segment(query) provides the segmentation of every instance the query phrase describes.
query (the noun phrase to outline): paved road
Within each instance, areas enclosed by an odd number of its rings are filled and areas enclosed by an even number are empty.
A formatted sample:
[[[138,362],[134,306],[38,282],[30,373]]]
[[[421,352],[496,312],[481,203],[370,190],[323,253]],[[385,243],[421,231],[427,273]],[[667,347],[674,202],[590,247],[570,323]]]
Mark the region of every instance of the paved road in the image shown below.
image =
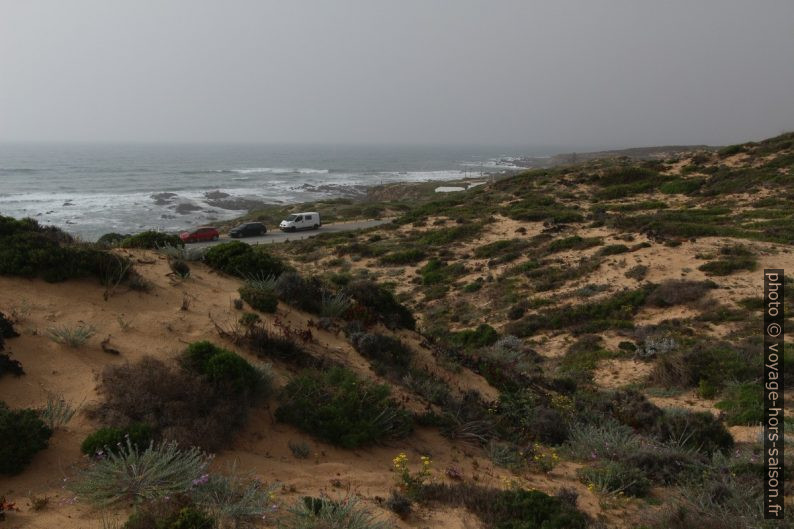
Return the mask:
[[[192,248],[198,248],[211,246],[232,240],[238,240],[252,245],[265,244],[298,240],[307,238],[324,233],[336,233],[364,229],[381,225],[390,222],[392,219],[383,219],[379,220],[374,220],[354,221],[330,224],[324,224],[319,230],[310,230],[291,233],[285,233],[275,227],[272,232],[270,226],[268,233],[263,236],[232,239],[227,236],[223,236],[217,241],[211,242],[195,243],[188,245]]]

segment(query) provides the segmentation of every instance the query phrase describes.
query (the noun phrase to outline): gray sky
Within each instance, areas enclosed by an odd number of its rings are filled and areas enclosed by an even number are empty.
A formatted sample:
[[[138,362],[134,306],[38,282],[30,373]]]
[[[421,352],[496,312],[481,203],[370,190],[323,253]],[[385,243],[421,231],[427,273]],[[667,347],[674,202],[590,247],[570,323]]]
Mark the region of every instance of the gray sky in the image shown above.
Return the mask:
[[[610,147],[678,143],[722,144],[762,138],[794,128],[794,0],[315,0],[150,0],[0,0],[0,140],[151,141],[504,144]]]

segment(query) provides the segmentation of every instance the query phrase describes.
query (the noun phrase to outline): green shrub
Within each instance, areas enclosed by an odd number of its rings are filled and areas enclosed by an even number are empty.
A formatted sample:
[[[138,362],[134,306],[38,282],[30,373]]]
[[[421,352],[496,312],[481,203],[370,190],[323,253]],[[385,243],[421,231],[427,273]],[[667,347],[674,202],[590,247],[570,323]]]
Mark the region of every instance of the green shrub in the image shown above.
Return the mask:
[[[71,236],[56,228],[42,226],[32,219],[16,220],[9,217],[0,216],[0,275],[10,275],[32,277],[40,277],[49,282],[57,282],[73,278],[88,277],[96,277],[106,284],[112,279],[121,281],[126,278],[131,266],[128,259],[97,248],[92,245],[76,243]]]
[[[462,331],[449,333],[448,341],[455,346],[466,348],[478,348],[492,345],[497,341],[499,337],[497,332],[494,328],[487,324],[480,324],[476,329],[467,329]]]
[[[601,360],[616,357],[616,353],[605,349],[601,341],[600,337],[592,335],[585,335],[579,339],[569,347],[562,359],[559,366],[562,373],[578,381],[586,381],[592,379],[592,374]]]
[[[522,489],[502,490],[487,488],[465,483],[451,485],[443,483],[432,483],[424,487],[422,500],[429,502],[439,502],[447,505],[464,507],[479,517],[486,526],[498,529],[585,529],[588,525],[588,519],[584,514],[568,503],[539,491]]]
[[[607,256],[620,254],[629,252],[629,248],[623,244],[610,244],[598,250],[597,255],[602,256]]]
[[[650,481],[641,469],[618,462],[611,461],[602,463],[592,467],[585,467],[579,471],[580,479],[599,492],[605,494],[624,494],[628,496],[644,497],[650,492]]]
[[[81,445],[81,452],[87,455],[92,456],[102,452],[117,450],[126,443],[125,439],[129,439],[130,443],[139,448],[146,448],[152,440],[152,430],[150,426],[142,423],[135,423],[126,428],[103,427],[88,435]]]
[[[380,321],[390,329],[403,328],[411,330],[415,329],[415,319],[408,308],[396,301],[393,294],[376,283],[368,280],[359,280],[351,282],[341,291],[357,303],[348,313],[347,318],[363,321],[365,323],[372,323]]]
[[[387,369],[395,369],[400,373],[406,373],[411,363],[413,352],[398,339],[388,336],[380,334],[362,333],[356,333],[351,336],[351,343],[358,352],[367,358],[371,359],[376,364],[376,371],[383,372]]]
[[[410,265],[415,264],[425,259],[426,253],[419,249],[409,249],[405,250],[392,252],[381,257],[379,261],[383,265],[391,266],[400,265]]]
[[[122,234],[111,232],[112,233],[107,233],[100,236],[96,243],[98,246],[111,247],[115,247],[120,246],[123,240],[133,236],[129,234]]]
[[[701,299],[712,289],[717,288],[717,286],[713,281],[672,280],[666,280],[657,286],[649,295],[646,301],[649,305],[660,307],[667,307],[697,301]]]
[[[631,319],[644,303],[649,291],[648,286],[639,289],[620,292],[608,298],[587,304],[571,305],[557,308],[534,315],[527,316],[521,320],[506,325],[506,333],[521,337],[529,336],[540,330],[553,330],[570,328],[578,332],[596,332],[610,328],[631,328]]]
[[[217,346],[207,341],[201,341],[190,344],[184,353],[182,359],[182,365],[186,368],[205,377],[214,384],[230,389],[247,399],[259,396],[265,392],[264,387],[268,383],[262,379],[262,374],[245,359],[233,352]]]
[[[52,434],[52,430],[40,419],[36,411],[31,409],[11,410],[0,400],[0,474],[13,475],[20,473],[32,460],[35,454],[48,446],[48,441]]]
[[[729,385],[723,393],[722,400],[714,406],[726,413],[725,419],[728,425],[754,425],[762,422],[764,415],[763,386],[756,382],[738,383]]]
[[[667,194],[690,194],[699,190],[703,184],[703,181],[697,178],[690,178],[686,179],[682,178],[678,178],[678,179],[663,183],[660,187],[660,192]]]
[[[121,247],[127,248],[156,249],[160,247],[167,246],[183,247],[184,244],[178,235],[169,234],[150,230],[126,238],[121,241]]]
[[[475,258],[495,258],[507,254],[521,251],[526,248],[529,244],[527,241],[520,239],[508,239],[504,240],[500,240],[477,247],[474,251]]]
[[[247,278],[274,276],[279,276],[286,268],[282,261],[266,252],[264,248],[258,246],[254,247],[240,241],[232,241],[213,246],[205,255],[205,262],[213,268],[230,275]]]
[[[723,158],[728,157],[744,152],[745,148],[743,144],[735,144],[737,145],[732,145],[721,148],[718,152],[718,155]]]
[[[280,275],[275,283],[275,289],[279,299],[288,304],[301,310],[314,314],[321,314],[323,307],[323,299],[327,294],[327,289],[321,280],[316,277],[305,278],[296,272],[292,271],[288,271]]]
[[[747,270],[751,271],[756,268],[757,262],[754,257],[746,256],[737,256],[735,257],[729,257],[708,262],[698,267],[698,270],[705,272],[708,275],[725,276],[741,270]]]
[[[577,235],[569,237],[555,240],[551,242],[547,248],[548,253],[553,253],[570,250],[582,250],[603,244],[601,237],[592,237],[584,238]]]
[[[419,244],[431,246],[442,246],[456,242],[472,238],[479,234],[482,230],[483,225],[475,223],[469,223],[449,228],[445,228],[429,231],[422,235],[418,240]]]
[[[725,452],[733,447],[733,438],[722,423],[709,412],[693,412],[672,409],[674,410],[667,410],[654,427],[653,433],[660,441],[678,446],[691,448],[710,455],[716,452]]]
[[[331,443],[347,448],[354,448],[388,438],[405,437],[412,429],[412,416],[390,398],[389,387],[360,379],[351,371],[336,367],[326,372],[306,371],[292,379],[284,389],[281,406],[275,411],[277,419],[294,425],[311,434]]]
[[[149,446],[145,449],[140,449],[128,441],[117,450],[107,452],[103,458],[97,460],[74,481],[69,484],[69,488],[81,498],[99,506],[107,506],[121,502],[134,503],[156,500],[188,492],[197,480],[206,473],[209,461],[206,455],[196,448],[180,450],[176,443],[165,443]]]
[[[278,305],[278,298],[276,294],[273,290],[258,288],[252,284],[247,283],[238,289],[240,297],[252,308],[259,311],[269,313],[275,313]]]
[[[708,460],[706,456],[690,448],[648,443],[642,447],[629,453],[626,458],[621,460],[629,466],[641,470],[652,482],[662,485],[671,485],[691,482],[698,477]]]
[[[216,529],[216,524],[214,519],[200,510],[192,506],[188,506],[172,512],[164,517],[160,517],[149,512],[137,512],[132,515],[121,529]]]

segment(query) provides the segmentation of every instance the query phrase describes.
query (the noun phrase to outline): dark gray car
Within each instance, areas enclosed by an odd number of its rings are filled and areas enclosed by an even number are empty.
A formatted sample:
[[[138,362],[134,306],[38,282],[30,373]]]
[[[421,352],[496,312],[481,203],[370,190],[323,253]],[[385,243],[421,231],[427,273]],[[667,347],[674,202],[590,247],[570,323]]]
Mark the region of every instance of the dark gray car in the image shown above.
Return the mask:
[[[229,237],[236,238],[265,235],[267,231],[266,226],[260,222],[250,222],[237,226],[229,231]]]

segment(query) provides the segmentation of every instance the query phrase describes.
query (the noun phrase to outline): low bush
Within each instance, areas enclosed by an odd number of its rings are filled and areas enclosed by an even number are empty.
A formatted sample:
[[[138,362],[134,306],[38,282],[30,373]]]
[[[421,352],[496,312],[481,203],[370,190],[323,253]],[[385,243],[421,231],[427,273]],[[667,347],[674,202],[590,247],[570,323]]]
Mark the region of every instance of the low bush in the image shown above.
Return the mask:
[[[52,434],[52,430],[40,419],[36,411],[31,409],[11,410],[0,400],[0,474],[13,475],[20,473],[32,460],[35,454],[48,446],[48,441]]]
[[[124,428],[136,423],[150,424],[155,439],[175,440],[183,447],[198,446],[207,450],[216,450],[224,447],[230,436],[244,423],[247,413],[247,407],[239,395],[215,386],[203,376],[181,369],[175,369],[154,358],[146,357],[136,363],[108,366],[102,374],[97,389],[102,402],[87,410],[89,416],[108,426]]]
[[[423,250],[417,249],[406,249],[408,250],[395,251],[382,256],[379,260],[382,265],[391,266],[413,265],[425,259],[427,254]]]
[[[81,498],[98,506],[108,506],[119,503],[136,503],[161,499],[187,493],[199,478],[206,474],[209,461],[206,455],[197,448],[180,450],[176,443],[153,444],[144,449],[140,449],[128,441],[117,450],[107,452],[103,458],[97,460],[76,479],[69,483],[69,488]]]
[[[752,271],[756,268],[757,262],[755,258],[751,256],[731,256],[725,258],[711,261],[699,266],[698,270],[705,272],[707,275],[722,276],[727,276],[737,271],[744,270]]]
[[[292,424],[321,439],[346,448],[352,448],[373,443],[381,439],[405,437],[412,429],[412,416],[389,397],[390,392],[387,386],[360,379],[352,371],[336,367],[326,372],[306,371],[292,379],[284,389],[280,405],[276,412],[277,419]]]
[[[691,482],[700,475],[708,460],[704,455],[692,449],[662,444],[655,444],[651,443],[629,453],[626,458],[621,460],[629,466],[637,468],[643,472],[652,482],[661,485],[671,485]]]
[[[641,469],[618,462],[611,461],[598,464],[592,467],[585,467],[579,471],[579,476],[582,481],[599,492],[605,494],[624,494],[628,496],[645,497],[650,491],[651,482]]]
[[[613,244],[602,247],[597,253],[598,256],[607,256],[620,254],[630,252],[629,248],[623,244]]]
[[[240,402],[252,403],[256,399],[265,395],[269,392],[270,382],[263,374],[242,357],[233,352],[215,345],[207,341],[201,341],[190,344],[180,360],[184,368],[201,375],[224,391],[235,395]]]
[[[520,239],[507,239],[505,240],[500,240],[477,247],[474,251],[474,256],[478,258],[498,258],[508,254],[519,252],[530,246],[527,241]]]
[[[467,329],[462,331],[449,333],[447,338],[448,342],[455,346],[465,348],[477,348],[486,347],[494,344],[499,338],[497,331],[488,324],[480,324],[476,329]]]
[[[723,393],[722,399],[714,406],[725,413],[725,419],[728,425],[756,425],[763,421],[764,413],[763,386],[756,382],[748,383],[734,383],[727,386]]]
[[[327,291],[324,285],[320,279],[315,277],[305,278],[296,272],[289,271],[282,274],[275,282],[275,289],[279,299],[288,304],[301,310],[314,314],[320,314],[322,311],[322,300]]]
[[[605,299],[585,304],[565,306],[529,316],[507,325],[506,332],[520,337],[530,336],[540,330],[555,330],[569,328],[577,332],[596,332],[610,328],[632,328],[631,320],[636,312],[642,307],[649,292],[649,288],[643,287],[638,289],[623,291]]]
[[[325,318],[343,318],[353,306],[353,302],[351,298],[343,292],[338,292],[334,294],[324,291],[322,296],[321,303],[320,315]]]
[[[553,253],[570,250],[582,250],[603,244],[601,237],[592,237],[584,238],[577,235],[569,237],[555,240],[550,243],[547,248],[547,253]]]
[[[715,452],[725,452],[731,449],[734,443],[733,438],[722,423],[709,412],[693,412],[672,409],[674,410],[667,410],[653,428],[653,433],[659,441],[676,446],[695,449],[709,455]]]
[[[580,338],[568,348],[559,365],[561,373],[580,382],[584,382],[592,379],[592,374],[601,360],[615,357],[617,354],[604,348],[600,337],[593,335],[585,335]]]
[[[365,323],[373,323],[380,321],[390,329],[404,328],[411,330],[415,329],[415,319],[408,308],[396,301],[392,293],[371,280],[357,280],[351,282],[343,288],[342,292],[355,301],[356,305],[349,311],[347,318],[361,321]]]
[[[217,525],[216,520],[208,514],[194,505],[191,499],[185,495],[177,495],[175,496],[148,502],[138,507],[121,529],[216,529]]]
[[[249,245],[240,241],[233,241],[225,243],[217,244],[205,253],[205,261],[210,267],[230,275],[246,278],[278,276],[287,269],[282,261],[271,255],[262,247]]]
[[[452,484],[440,483],[432,483],[424,487],[422,498],[423,502],[436,502],[452,506],[463,507],[478,516],[486,526],[498,529],[585,529],[588,525],[588,519],[584,514],[568,503],[539,491],[519,489],[507,490],[492,489],[465,483]]]
[[[752,351],[738,348],[722,343],[696,343],[685,347],[680,347],[659,357],[649,375],[650,382],[664,387],[697,388],[703,381],[717,391],[721,389],[727,381],[734,380],[744,382],[755,380],[758,376],[762,358]]]
[[[406,373],[411,363],[413,352],[398,339],[386,335],[371,333],[353,333],[350,338],[353,347],[363,356],[373,361],[377,372],[381,374],[393,369],[402,374]]]
[[[278,304],[278,298],[276,294],[273,290],[261,288],[257,288],[253,283],[247,283],[238,289],[240,297],[252,308],[261,312],[272,313],[276,312]]]
[[[123,248],[131,248],[154,249],[165,246],[172,246],[183,247],[184,244],[178,235],[164,233],[150,230],[133,235],[123,239],[120,244]]]
[[[68,279],[93,276],[107,284],[112,272],[117,275],[119,281],[125,279],[130,269],[129,260],[89,244],[76,243],[71,236],[57,228],[42,226],[32,219],[17,220],[9,217],[0,216],[0,275],[9,275],[31,277],[40,277],[49,282],[63,281]]]
[[[99,246],[107,247],[108,248],[112,248],[120,246],[123,240],[133,236],[130,234],[121,234],[112,232],[101,235],[98,239],[96,243]]]
[[[131,444],[141,449],[146,448],[152,440],[152,429],[148,425],[141,423],[136,423],[124,428],[103,427],[88,435],[81,445],[81,452],[87,455],[92,456],[101,453],[117,450],[126,445],[127,438]]]
[[[674,280],[665,280],[653,289],[647,298],[646,303],[652,306],[663,307],[668,307],[692,302],[700,300],[712,289],[717,288],[717,285],[712,281]]]
[[[575,424],[570,429],[570,434],[565,446],[566,452],[576,459],[587,461],[596,459],[623,460],[636,453],[642,446],[642,438],[633,432],[632,428],[613,420],[606,420],[598,424]]]

